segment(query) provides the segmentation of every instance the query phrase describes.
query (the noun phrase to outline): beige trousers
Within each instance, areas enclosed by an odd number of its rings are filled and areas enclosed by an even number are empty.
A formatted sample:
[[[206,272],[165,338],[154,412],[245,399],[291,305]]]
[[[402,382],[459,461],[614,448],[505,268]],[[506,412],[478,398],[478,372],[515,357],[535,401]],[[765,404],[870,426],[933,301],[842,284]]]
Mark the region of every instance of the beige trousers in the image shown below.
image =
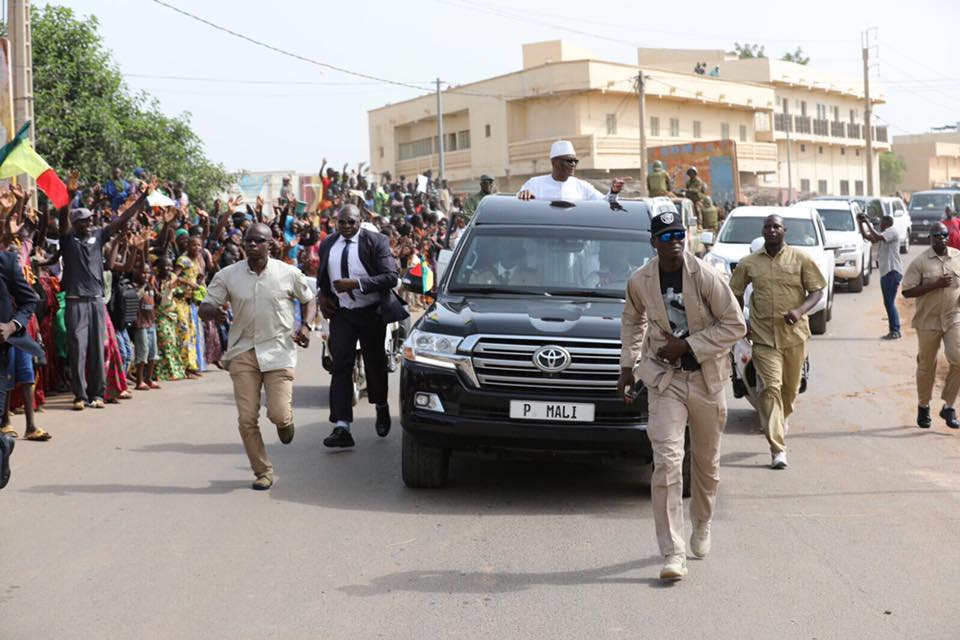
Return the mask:
[[[918,400],[918,406],[929,406],[936,375],[937,357],[942,342],[949,367],[941,397],[945,404],[953,405],[960,390],[960,325],[954,325],[945,332],[937,330],[917,330],[918,342],[918,349],[916,379]]]
[[[258,423],[259,419],[261,388],[265,389],[268,419],[279,428],[291,424],[293,420],[292,400],[293,372],[291,368],[261,372],[254,350],[250,350],[230,360],[229,371],[233,383],[235,400],[238,412],[238,426],[245,450],[256,477],[268,476],[272,478],[273,468],[267,456]]]
[[[692,462],[690,514],[695,524],[709,522],[712,518],[719,480],[719,452],[721,435],[725,427],[727,413],[724,390],[712,393],[707,390],[701,371],[691,372],[677,370],[668,388],[662,391],[648,387],[649,409],[648,433],[654,453],[654,470],[651,483],[652,503],[657,539],[661,555],[685,554],[683,503],[682,498],[682,465],[684,454],[685,427],[689,424]]]
[[[754,344],[752,350],[752,358],[755,369],[763,385],[758,411],[761,423],[773,454],[785,451],[785,421],[793,412],[793,405],[799,390],[806,353],[806,342],[794,346],[778,348]]]

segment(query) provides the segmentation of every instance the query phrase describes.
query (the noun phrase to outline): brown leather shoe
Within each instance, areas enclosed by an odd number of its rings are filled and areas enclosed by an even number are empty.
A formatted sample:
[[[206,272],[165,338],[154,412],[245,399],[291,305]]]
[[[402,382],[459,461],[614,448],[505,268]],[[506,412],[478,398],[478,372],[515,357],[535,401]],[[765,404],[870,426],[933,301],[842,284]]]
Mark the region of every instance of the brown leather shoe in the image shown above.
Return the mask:
[[[290,443],[294,439],[295,429],[294,425],[295,424],[291,423],[287,425],[282,427],[277,427],[278,436],[281,442],[285,445]]]
[[[272,487],[273,481],[273,477],[270,475],[264,475],[259,477],[253,482],[252,487],[255,490],[268,490]]]

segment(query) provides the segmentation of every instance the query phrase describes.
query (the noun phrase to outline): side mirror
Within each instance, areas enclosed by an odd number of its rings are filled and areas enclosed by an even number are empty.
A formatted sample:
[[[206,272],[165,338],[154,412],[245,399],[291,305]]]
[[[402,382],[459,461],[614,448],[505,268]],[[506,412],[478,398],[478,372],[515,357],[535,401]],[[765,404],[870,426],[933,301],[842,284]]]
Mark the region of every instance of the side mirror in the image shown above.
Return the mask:
[[[824,246],[824,250],[827,251],[833,251],[835,252],[840,250],[841,246],[840,244],[828,244]]]
[[[442,249],[439,253],[436,263],[436,281],[439,282],[443,275],[452,258],[453,250],[447,249]]]
[[[701,233],[700,239],[702,244],[706,246],[713,246],[715,238],[714,237],[714,233],[709,231]]]

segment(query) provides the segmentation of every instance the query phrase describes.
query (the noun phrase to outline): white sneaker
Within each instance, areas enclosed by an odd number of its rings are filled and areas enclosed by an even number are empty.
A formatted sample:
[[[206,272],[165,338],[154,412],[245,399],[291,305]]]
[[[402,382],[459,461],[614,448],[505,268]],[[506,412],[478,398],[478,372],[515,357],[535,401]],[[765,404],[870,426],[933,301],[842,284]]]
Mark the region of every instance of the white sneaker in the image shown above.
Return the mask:
[[[787,468],[788,464],[787,460],[786,453],[782,451],[773,455],[771,466],[772,469],[781,470]]]
[[[687,575],[687,564],[685,554],[673,554],[666,556],[666,562],[660,572],[660,579],[664,581],[677,581]]]
[[[711,549],[711,526],[709,522],[699,524],[695,523],[690,540],[690,548],[692,553],[699,558],[703,558],[707,556]]]

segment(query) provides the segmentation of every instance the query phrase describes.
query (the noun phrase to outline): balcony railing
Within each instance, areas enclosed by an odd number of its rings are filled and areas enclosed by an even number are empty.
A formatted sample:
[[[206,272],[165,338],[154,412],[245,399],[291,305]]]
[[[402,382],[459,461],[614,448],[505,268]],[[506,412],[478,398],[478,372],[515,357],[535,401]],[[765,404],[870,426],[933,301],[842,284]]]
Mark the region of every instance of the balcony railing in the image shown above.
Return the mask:
[[[848,123],[846,126],[846,137],[854,139],[863,139],[862,125],[855,123]]]
[[[886,126],[880,126],[875,127],[875,131],[874,140],[882,142],[888,142],[888,132]]]
[[[824,119],[814,119],[812,122],[814,135],[826,136],[829,135],[829,122]]]
[[[811,118],[808,116],[795,116],[794,120],[795,122],[795,128],[798,133],[811,133]]]
[[[830,124],[830,135],[834,137],[845,137],[845,130],[844,123],[840,121],[831,121]]]
[[[792,118],[789,114],[777,113],[774,116],[774,130],[784,132],[793,130],[792,122]]]

